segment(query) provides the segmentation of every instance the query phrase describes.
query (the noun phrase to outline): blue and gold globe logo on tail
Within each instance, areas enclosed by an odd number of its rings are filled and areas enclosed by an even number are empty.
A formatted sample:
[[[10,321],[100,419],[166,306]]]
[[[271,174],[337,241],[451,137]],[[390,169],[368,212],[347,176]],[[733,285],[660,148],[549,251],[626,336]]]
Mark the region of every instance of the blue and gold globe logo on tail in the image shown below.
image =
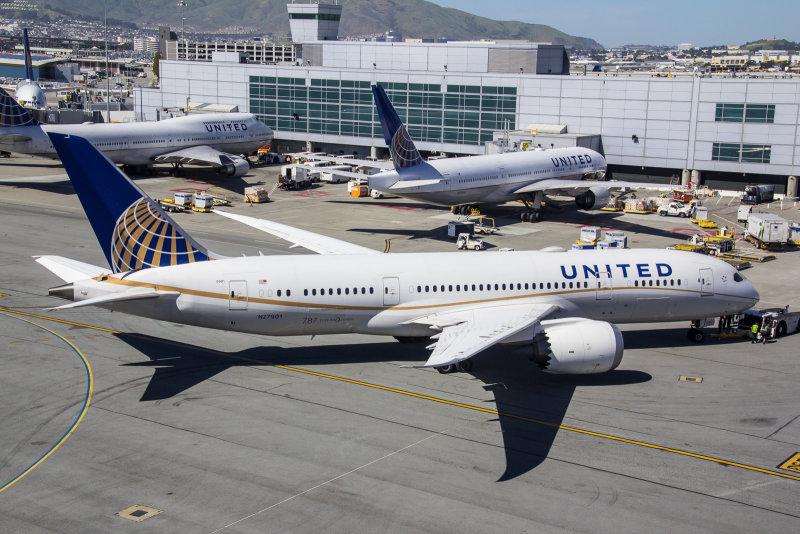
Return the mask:
[[[12,97],[2,89],[0,89],[0,127],[31,126],[39,124],[37,120]]]
[[[209,260],[208,255],[199,250],[148,199],[140,198],[125,210],[118,219],[112,236],[111,249],[111,263],[115,272],[123,272],[140,269],[176,265]]]
[[[400,124],[393,137],[390,151],[395,168],[405,168],[414,166],[422,163],[422,159],[407,131],[405,125]]]

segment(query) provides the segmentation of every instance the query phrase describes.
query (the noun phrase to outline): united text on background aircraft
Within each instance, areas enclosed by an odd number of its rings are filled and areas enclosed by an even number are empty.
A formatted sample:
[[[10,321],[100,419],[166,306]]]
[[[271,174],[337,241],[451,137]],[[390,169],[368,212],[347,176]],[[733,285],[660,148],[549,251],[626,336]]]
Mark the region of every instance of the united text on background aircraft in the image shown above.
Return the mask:
[[[520,345],[540,368],[553,373],[595,373],[613,370],[621,361],[624,339],[615,323],[693,320],[741,312],[757,302],[759,293],[732,266],[712,257],[683,252],[651,249],[587,251],[514,251],[491,253],[380,253],[368,248],[268,221],[226,212],[219,213],[322,254],[222,258],[215,255],[194,240],[103,155],[82,137],[49,133],[109,263],[110,269],[56,256],[41,256],[35,260],[66,282],[49,293],[75,301],[58,309],[93,305],[155,319],[219,329],[267,335],[306,335],[357,333],[393,336],[400,341],[433,340],[431,357],[421,366],[433,366],[444,372],[469,369],[471,357],[496,344]]]
[[[156,163],[171,163],[175,165],[195,165],[210,166],[229,176],[241,176],[249,170],[249,162],[242,156],[253,153],[273,139],[273,131],[250,113],[223,113],[191,115],[153,122],[114,123],[53,125],[40,123],[4,91],[0,88],[0,149],[56,159],[58,156],[47,133],[73,134],[86,138],[114,163],[135,166],[147,166]]]
[[[472,206],[501,204],[513,200],[522,200],[528,209],[521,214],[522,220],[534,222],[542,219],[541,205],[545,195],[565,195],[574,197],[577,207],[583,209],[598,209],[606,205],[611,196],[611,191],[635,188],[655,188],[655,184],[648,184],[614,181],[589,181],[581,179],[606,170],[606,159],[596,151],[579,147],[450,158],[424,161],[382,87],[378,84],[372,88],[386,143],[389,149],[394,169],[370,175],[369,186],[379,191],[429,203],[457,207],[460,213],[468,214]]]

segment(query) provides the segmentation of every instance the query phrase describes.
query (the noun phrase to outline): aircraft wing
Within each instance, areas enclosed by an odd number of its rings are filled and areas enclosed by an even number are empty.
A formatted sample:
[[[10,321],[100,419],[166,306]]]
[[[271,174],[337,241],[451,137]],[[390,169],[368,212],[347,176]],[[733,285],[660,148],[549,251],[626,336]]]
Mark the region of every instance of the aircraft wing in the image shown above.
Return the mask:
[[[178,163],[186,165],[202,165],[215,167],[219,167],[233,163],[241,157],[220,151],[208,146],[194,146],[163,154],[155,157],[153,161],[161,163]]]
[[[309,161],[330,161],[339,164],[343,164],[355,166],[361,166],[377,168],[383,170],[394,170],[393,162],[387,161],[378,161],[350,158],[331,156],[325,156],[310,154],[302,154],[298,155],[304,157]]]
[[[529,328],[535,328],[540,320],[557,310],[558,306],[550,304],[513,304],[493,307],[477,308],[452,311],[414,319],[414,323],[428,324],[433,328],[442,330],[434,338],[438,340],[430,346],[434,350],[425,364],[417,367],[427,367],[449,365],[465,360],[494,345]]]
[[[664,191],[670,191],[674,189],[675,185],[651,183],[642,183],[610,180],[608,181],[602,181],[552,178],[541,180],[534,182],[514,191],[514,194],[530,193],[542,191],[543,193],[573,195],[592,189],[623,190],[632,189],[644,189]]]
[[[216,214],[232,219],[293,243],[293,247],[301,246],[320,254],[380,254],[378,251],[333,238],[270,221],[213,209]]]
[[[400,190],[423,186],[434,185],[440,183],[443,179],[418,179],[416,180],[399,180],[389,187],[390,190]]]

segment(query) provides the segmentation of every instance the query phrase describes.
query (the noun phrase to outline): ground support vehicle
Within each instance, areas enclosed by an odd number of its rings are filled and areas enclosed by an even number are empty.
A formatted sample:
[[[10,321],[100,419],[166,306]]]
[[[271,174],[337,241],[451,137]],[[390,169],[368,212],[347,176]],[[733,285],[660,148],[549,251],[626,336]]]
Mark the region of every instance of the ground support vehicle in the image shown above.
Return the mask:
[[[252,204],[257,203],[269,202],[270,198],[268,193],[263,187],[259,186],[247,186],[244,191],[244,201]]]
[[[748,310],[742,313],[739,319],[739,329],[745,329],[749,331],[754,323],[758,324],[760,329],[766,326],[773,328],[775,332],[774,337],[781,337],[787,334],[797,332],[800,326],[800,311],[789,312],[787,305],[785,308],[769,308],[761,310]]]
[[[463,249],[479,251],[477,250],[483,250],[485,245],[482,241],[478,239],[474,239],[469,233],[462,233],[458,235],[456,243],[458,250],[465,250]]]
[[[742,199],[742,204],[751,204],[753,205],[767,202],[771,202],[774,198],[774,194],[775,186],[766,184],[752,184],[746,186]]]
[[[689,205],[678,202],[672,202],[667,205],[658,207],[657,212],[659,216],[675,216],[685,218],[692,215],[693,207]]]
[[[487,235],[498,234],[499,230],[495,224],[495,220],[492,218],[481,216],[477,221],[474,228],[475,233]]]
[[[465,233],[471,236],[474,234],[475,228],[475,224],[470,221],[450,221],[447,226],[447,234],[449,238],[454,239],[458,238],[460,235]]]
[[[789,225],[788,221],[777,215],[765,213],[751,213],[746,223],[743,237],[759,248],[779,248],[788,242],[789,238]]]

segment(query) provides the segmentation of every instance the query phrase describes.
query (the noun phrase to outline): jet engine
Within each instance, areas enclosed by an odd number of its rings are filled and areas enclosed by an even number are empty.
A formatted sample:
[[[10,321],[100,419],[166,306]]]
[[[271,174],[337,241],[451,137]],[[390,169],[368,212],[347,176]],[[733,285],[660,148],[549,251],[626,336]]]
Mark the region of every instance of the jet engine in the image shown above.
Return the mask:
[[[533,336],[533,354],[528,358],[546,372],[557,374],[590,374],[606,372],[616,368],[622,359],[624,344],[622,334],[616,325],[607,322],[576,318],[542,321],[540,330]]]
[[[607,204],[611,196],[610,192],[604,188],[592,188],[574,197],[578,208],[588,210],[601,208]]]
[[[248,161],[243,158],[237,157],[225,157],[222,165],[218,169],[218,173],[234,177],[242,176],[248,172],[250,168]]]

